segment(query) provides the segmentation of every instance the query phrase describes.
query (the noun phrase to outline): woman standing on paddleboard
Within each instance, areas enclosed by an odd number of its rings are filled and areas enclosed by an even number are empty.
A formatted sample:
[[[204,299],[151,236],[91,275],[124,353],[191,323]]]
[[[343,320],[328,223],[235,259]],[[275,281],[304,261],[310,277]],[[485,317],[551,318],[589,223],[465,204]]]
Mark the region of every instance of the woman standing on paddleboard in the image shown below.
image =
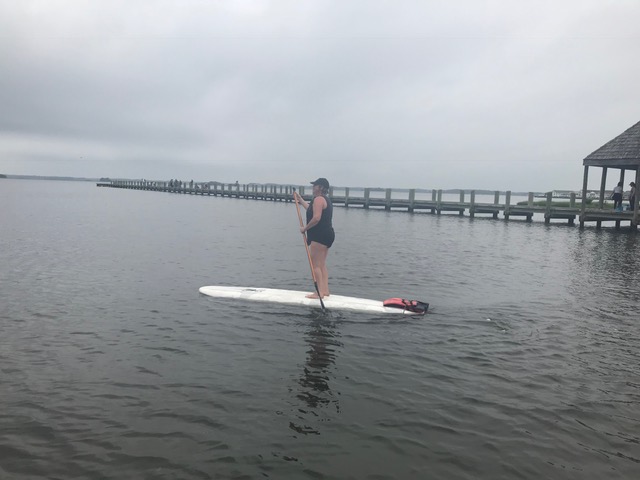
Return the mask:
[[[326,260],[329,250],[335,239],[335,235],[332,225],[332,204],[328,196],[330,186],[327,178],[319,178],[313,182],[313,198],[309,204],[294,190],[294,196],[303,206],[306,210],[306,225],[300,228],[301,233],[306,234],[312,263],[320,295],[323,298],[330,295],[328,283],[328,271],[326,265]],[[318,293],[307,294],[307,298],[318,298]]]

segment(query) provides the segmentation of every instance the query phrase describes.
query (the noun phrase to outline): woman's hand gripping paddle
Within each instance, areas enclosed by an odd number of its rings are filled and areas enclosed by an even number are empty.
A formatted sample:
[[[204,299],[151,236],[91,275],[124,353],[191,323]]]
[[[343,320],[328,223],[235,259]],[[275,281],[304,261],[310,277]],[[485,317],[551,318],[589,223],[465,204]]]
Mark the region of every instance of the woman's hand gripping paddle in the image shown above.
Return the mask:
[[[325,309],[324,303],[320,294],[316,278],[313,264],[310,253],[309,246],[307,242],[306,234],[303,231],[302,235],[310,267],[313,281],[316,292],[323,312],[326,312],[326,307]],[[304,227],[299,207],[298,197],[295,193],[295,187],[294,190],[294,196],[300,227],[300,229]]]

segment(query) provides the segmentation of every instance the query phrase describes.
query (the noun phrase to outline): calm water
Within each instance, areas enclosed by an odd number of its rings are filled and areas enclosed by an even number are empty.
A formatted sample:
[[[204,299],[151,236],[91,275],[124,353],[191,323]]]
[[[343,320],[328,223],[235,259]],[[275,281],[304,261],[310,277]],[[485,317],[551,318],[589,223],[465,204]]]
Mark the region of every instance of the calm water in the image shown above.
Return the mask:
[[[240,303],[201,296],[197,288],[210,284],[312,289],[308,265],[293,204],[95,188],[91,183],[2,180],[0,184],[0,379],[0,478],[19,479],[243,479],[479,479],[640,479],[640,297],[638,282],[640,241],[635,233],[487,219],[336,208],[337,241],[329,257],[332,292],[378,299],[402,295],[431,302],[433,312],[423,318],[384,318],[355,313],[322,313],[295,307]]]

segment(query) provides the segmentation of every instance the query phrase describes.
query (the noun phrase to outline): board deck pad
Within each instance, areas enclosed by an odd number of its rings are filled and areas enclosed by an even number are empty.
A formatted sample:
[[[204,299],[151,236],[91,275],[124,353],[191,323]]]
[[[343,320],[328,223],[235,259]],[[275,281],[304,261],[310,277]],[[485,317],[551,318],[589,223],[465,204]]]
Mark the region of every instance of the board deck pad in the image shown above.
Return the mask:
[[[266,302],[293,305],[298,305],[321,308],[319,300],[305,297],[311,292],[278,289],[229,286],[203,286],[199,290],[202,294],[217,298],[238,299],[244,301]],[[422,314],[399,308],[385,307],[382,301],[338,295],[331,295],[322,299],[327,310],[348,310],[375,313],[417,315]]]

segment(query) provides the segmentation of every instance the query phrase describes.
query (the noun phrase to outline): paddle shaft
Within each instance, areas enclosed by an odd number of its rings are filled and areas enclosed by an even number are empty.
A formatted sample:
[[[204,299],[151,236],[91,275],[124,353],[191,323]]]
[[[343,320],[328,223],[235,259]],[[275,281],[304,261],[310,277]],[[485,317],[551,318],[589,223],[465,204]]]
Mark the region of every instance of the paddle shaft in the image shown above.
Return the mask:
[[[318,285],[313,264],[310,253],[309,244],[308,246],[306,234],[302,231],[302,236],[308,259],[311,271],[315,289],[319,299],[322,310],[325,311],[324,303],[320,294]],[[294,196],[300,227],[303,228],[303,222],[301,214],[299,210],[299,205],[298,198],[294,193]]]

